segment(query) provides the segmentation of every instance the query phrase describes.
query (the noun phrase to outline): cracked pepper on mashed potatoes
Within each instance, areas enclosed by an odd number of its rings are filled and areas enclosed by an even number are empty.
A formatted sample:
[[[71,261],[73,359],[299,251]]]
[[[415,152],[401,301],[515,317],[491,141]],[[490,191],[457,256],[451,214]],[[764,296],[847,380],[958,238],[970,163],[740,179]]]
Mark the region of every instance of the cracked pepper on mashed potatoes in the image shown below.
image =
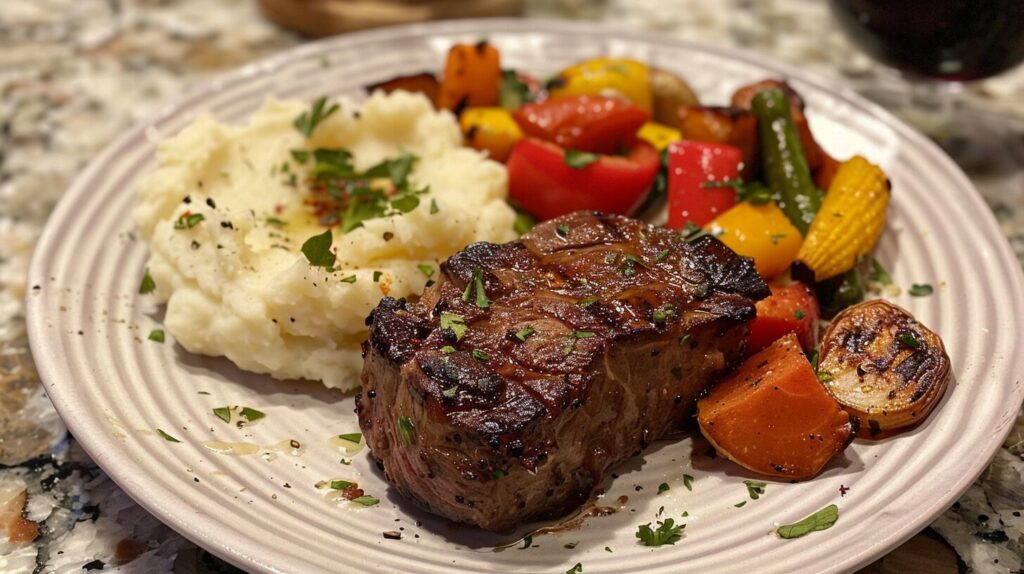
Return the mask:
[[[310,107],[298,102],[269,102],[243,126],[223,125],[206,114],[159,146],[157,170],[140,184],[137,223],[151,250],[148,267],[158,301],[166,302],[165,328],[189,352],[226,357],[241,368],[282,378],[306,378],[345,390],[356,388],[362,365],[359,345],[365,337],[364,318],[384,294],[399,297],[419,292],[430,276],[436,276],[439,261],[475,241],[504,242],[515,238],[513,210],[506,204],[507,176],[504,167],[463,146],[456,119],[447,111],[435,111],[425,97],[398,92],[373,94],[360,109],[347,102],[311,127],[308,139],[295,120]],[[345,159],[356,172],[402,157],[411,168],[402,187],[386,179],[361,182],[362,189],[345,182],[317,186],[320,159],[328,170],[337,168],[337,157],[312,153],[316,150],[346,150]],[[311,237],[322,234],[341,215],[340,225],[333,226],[333,265],[315,266],[301,248]],[[384,190],[383,206],[361,213],[358,226],[344,233],[356,220],[346,214],[344,197]],[[402,192],[416,200],[389,201]]]

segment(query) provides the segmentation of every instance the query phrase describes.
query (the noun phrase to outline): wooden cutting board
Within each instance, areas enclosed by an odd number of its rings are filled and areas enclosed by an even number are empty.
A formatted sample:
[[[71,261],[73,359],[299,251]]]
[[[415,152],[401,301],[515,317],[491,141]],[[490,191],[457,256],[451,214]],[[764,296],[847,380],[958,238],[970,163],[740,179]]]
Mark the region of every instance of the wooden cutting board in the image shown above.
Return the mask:
[[[293,0],[259,0],[259,5],[266,16],[280,25],[306,36],[321,37],[362,29],[440,19],[521,16],[524,0]]]

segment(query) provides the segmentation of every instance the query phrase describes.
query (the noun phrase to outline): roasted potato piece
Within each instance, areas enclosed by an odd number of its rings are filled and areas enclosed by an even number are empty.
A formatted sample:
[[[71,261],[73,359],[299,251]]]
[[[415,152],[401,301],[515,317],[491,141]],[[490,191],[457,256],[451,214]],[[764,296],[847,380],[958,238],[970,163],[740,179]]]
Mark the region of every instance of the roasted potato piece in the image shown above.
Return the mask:
[[[742,151],[744,166],[741,174],[746,181],[752,179],[760,167],[758,125],[756,116],[747,108],[694,106],[682,106],[677,109],[678,126],[683,138],[688,140],[728,144],[737,147]]]
[[[397,90],[402,90],[414,93],[422,93],[432,102],[436,104],[439,87],[439,83],[434,75],[426,72],[422,73],[395,77],[386,81],[366,86],[366,91],[370,93],[380,90],[386,93],[390,93]]]
[[[652,68],[650,72],[650,88],[653,96],[652,115],[654,121],[671,127],[679,128],[679,120],[678,111],[681,106],[694,106],[699,105],[699,99],[691,88],[682,78],[664,70]]]
[[[852,415],[858,417],[870,436],[881,431],[906,427],[922,421],[940,400],[946,390],[950,371],[950,362],[939,336],[915,320],[911,314],[897,306],[882,300],[871,300],[849,307],[834,318],[824,337],[820,350],[819,375],[829,393]]]
[[[702,433],[721,455],[752,471],[768,475],[798,480],[811,478],[819,473],[829,460],[846,448],[856,433],[856,421],[822,388],[795,335],[790,333],[749,358],[698,402],[698,422]]]

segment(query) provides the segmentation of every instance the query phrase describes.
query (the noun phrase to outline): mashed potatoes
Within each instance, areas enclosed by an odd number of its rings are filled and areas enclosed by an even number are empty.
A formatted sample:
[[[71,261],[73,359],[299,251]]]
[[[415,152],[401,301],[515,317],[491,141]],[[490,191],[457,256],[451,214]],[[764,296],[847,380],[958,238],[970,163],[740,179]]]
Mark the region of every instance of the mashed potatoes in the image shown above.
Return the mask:
[[[159,146],[157,170],[140,184],[137,222],[152,251],[148,264],[159,301],[166,302],[165,328],[190,352],[227,357],[240,368],[277,377],[320,380],[329,387],[355,389],[361,367],[360,344],[365,337],[364,318],[384,294],[399,297],[419,292],[430,275],[436,277],[439,262],[474,241],[504,242],[513,239],[514,212],[506,205],[507,179],[504,167],[463,146],[461,134],[454,118],[448,112],[438,112],[421,96],[399,92],[391,95],[375,94],[359,109],[347,103],[317,126],[308,140],[292,123],[309,106],[305,103],[269,102],[242,127],[226,126],[205,115]],[[413,189],[429,188],[412,211],[366,220],[362,226],[344,234],[334,227],[335,264],[331,269],[312,266],[300,250],[304,240],[324,232],[309,208],[310,191],[305,183],[314,160],[291,151],[338,147],[352,152],[354,168],[362,170],[408,151],[418,158],[408,178]]]

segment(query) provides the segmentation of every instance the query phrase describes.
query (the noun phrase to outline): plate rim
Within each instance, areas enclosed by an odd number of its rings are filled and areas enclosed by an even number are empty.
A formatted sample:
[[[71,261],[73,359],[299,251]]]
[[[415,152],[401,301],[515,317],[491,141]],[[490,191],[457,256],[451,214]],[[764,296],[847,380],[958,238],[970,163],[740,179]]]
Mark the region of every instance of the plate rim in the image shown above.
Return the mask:
[[[632,28],[623,30],[602,22],[531,18],[480,18],[425,22],[361,31],[310,41],[205,79],[174,99],[169,100],[148,117],[140,120],[104,147],[74,179],[52,211],[36,243],[27,274],[28,281],[45,276],[46,257],[61,234],[57,224],[73,209],[73,200],[87,191],[86,182],[119,148],[179,111],[183,107],[217,93],[234,82],[269,74],[292,62],[330,46],[335,49],[402,36],[469,33],[485,28],[512,34],[551,33],[568,30],[646,44],[665,44],[751,64],[772,73],[799,80],[870,112],[873,116],[898,133],[932,161],[944,166],[955,179],[952,186],[964,189],[966,198],[985,218],[981,225],[998,229],[998,221],[968,177],[939,146],[901,121],[881,106],[859,95],[839,78],[833,78],[744,49],[675,37],[664,33]],[[157,493],[131,473],[119,471],[110,454],[100,448],[117,444],[87,423],[87,419],[75,416],[76,406],[62,390],[58,364],[63,357],[47,345],[45,311],[31,289],[26,289],[25,317],[31,352],[46,393],[75,439],[111,480],[148,512],[187,539],[239,567],[262,572],[285,572],[262,559],[274,554],[238,551],[242,547],[258,548],[247,535],[212,536],[205,517],[188,516],[187,505],[158,504],[157,499],[186,503],[184,498],[161,487]],[[855,570],[887,553],[922,530],[959,498],[988,466],[1013,427],[1010,423],[979,451],[986,462],[973,472],[962,476],[943,493],[921,504],[922,511],[889,534],[827,566],[831,570]],[[1024,270],[1005,236],[997,232],[999,239],[992,246],[999,261],[1006,269],[1011,291],[1024,298]],[[1015,357],[1004,359],[1009,372],[1024,372],[1024,339],[1017,340]],[[1016,385],[1010,393],[1024,403],[1024,389],[1019,380],[1002,382]]]

